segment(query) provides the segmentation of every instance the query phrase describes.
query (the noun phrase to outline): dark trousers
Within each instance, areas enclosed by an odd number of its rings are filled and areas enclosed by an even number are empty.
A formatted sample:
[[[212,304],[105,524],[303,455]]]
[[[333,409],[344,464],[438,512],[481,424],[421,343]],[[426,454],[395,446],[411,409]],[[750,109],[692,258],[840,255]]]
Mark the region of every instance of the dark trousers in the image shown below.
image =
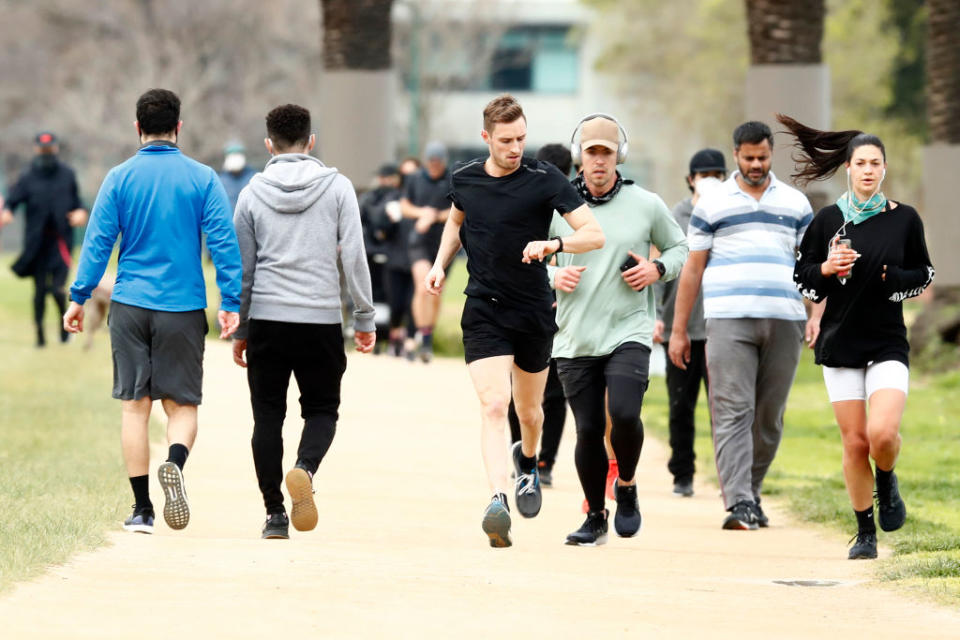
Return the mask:
[[[671,456],[668,462],[668,469],[676,481],[691,481],[695,471],[695,454],[694,450],[695,430],[695,411],[702,381],[704,386],[709,390],[705,353],[706,340],[692,340],[691,345],[691,358],[686,370],[677,367],[666,357],[666,380],[669,402],[669,435],[671,450]],[[669,346],[666,342],[663,347],[666,354]]]
[[[551,359],[542,404],[544,419],[538,459],[551,469],[555,463],[564,428],[566,413],[566,401],[558,374],[556,360]],[[521,438],[520,423],[516,413],[514,402],[511,397],[508,413],[512,442],[518,442]]]
[[[406,323],[408,334],[412,336],[415,332],[415,327],[412,320],[411,304],[414,291],[414,285],[410,270],[399,270],[391,267],[387,268],[386,291],[390,312],[390,329],[401,328]]]
[[[255,469],[267,512],[274,513],[284,511],[281,489],[283,448],[282,429],[286,413],[287,392],[291,374],[295,377],[300,393],[301,416],[305,420],[298,451],[298,463],[314,474],[332,442],[338,417],[341,380],[346,367],[346,358],[340,324],[302,324],[252,319],[249,324],[247,351],[248,377],[254,421],[252,444]]]
[[[67,307],[66,294],[64,288],[68,272],[68,266],[59,260],[40,261],[43,264],[48,262],[52,264],[45,266],[39,266],[34,273],[34,279],[35,289],[33,302],[34,318],[37,330],[38,343],[44,344],[43,318],[44,316],[46,295],[52,295],[59,310],[60,318],[64,315]],[[61,328],[61,339],[65,333]]]
[[[611,419],[611,444],[617,459],[620,479],[629,480],[634,477],[643,445],[644,430],[640,415],[643,397],[648,385],[650,348],[637,343],[629,342],[620,346],[607,356],[558,359],[558,371],[576,423],[577,437],[575,460],[578,475],[591,511],[603,511],[606,480],[609,463],[604,443],[607,410]]]

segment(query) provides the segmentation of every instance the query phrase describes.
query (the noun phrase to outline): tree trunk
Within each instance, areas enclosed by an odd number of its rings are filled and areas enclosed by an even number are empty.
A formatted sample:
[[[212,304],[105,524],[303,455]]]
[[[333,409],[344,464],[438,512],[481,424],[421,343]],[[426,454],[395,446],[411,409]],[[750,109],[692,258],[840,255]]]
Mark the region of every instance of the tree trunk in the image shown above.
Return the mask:
[[[800,2],[793,0],[746,0],[751,59],[752,65],[777,64],[821,64],[821,43],[824,27],[825,7],[824,0],[811,0]]]
[[[960,144],[960,3],[956,0],[927,0],[928,14],[927,65],[926,69],[928,114],[931,143]]]
[[[393,105],[394,83],[391,60],[391,11],[393,0],[320,0],[322,19],[322,44],[324,69],[322,74],[320,115],[318,119],[319,153],[322,159],[352,180],[355,186],[362,188],[369,182],[379,164],[393,160],[396,153],[394,142],[394,114]]]

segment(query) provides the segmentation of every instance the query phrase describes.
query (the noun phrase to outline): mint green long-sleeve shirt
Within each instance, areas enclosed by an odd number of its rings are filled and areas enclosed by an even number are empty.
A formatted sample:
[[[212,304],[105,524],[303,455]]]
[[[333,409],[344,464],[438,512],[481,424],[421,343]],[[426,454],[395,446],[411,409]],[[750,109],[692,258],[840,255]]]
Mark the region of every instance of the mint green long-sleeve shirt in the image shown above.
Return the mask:
[[[557,253],[557,266],[547,269],[552,287],[557,269],[571,265],[586,266],[577,287],[571,294],[557,290],[557,322],[559,330],[554,339],[553,358],[566,358],[608,355],[625,342],[636,342],[652,347],[652,336],[655,319],[655,296],[653,287],[649,286],[640,292],[635,291],[622,279],[620,267],[628,258],[628,250],[648,258],[651,245],[657,247],[662,254],[659,258],[666,270],[661,280],[671,280],[677,277],[688,254],[687,238],[662,199],[657,195],[634,184],[626,184],[611,201],[590,208],[603,229],[605,240],[604,248],[580,254]],[[560,216],[555,214],[550,229],[550,236],[568,236],[574,231]]]

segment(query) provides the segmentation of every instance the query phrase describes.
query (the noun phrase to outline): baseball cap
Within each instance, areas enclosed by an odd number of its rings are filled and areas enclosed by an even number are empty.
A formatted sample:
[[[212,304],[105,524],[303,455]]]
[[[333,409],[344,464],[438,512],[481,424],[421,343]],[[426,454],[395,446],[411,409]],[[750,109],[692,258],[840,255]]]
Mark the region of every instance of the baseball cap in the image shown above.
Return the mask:
[[[436,141],[431,141],[425,146],[424,157],[427,159],[439,159],[446,160],[448,156],[446,147],[442,142]]]
[[[584,122],[581,127],[580,138],[580,149],[587,149],[590,147],[600,145],[616,152],[621,144],[618,125],[613,121],[600,115]]]
[[[696,152],[691,158],[689,166],[689,175],[693,175],[699,172],[720,171],[726,173],[725,159],[723,153],[718,150],[710,148],[706,148]]]
[[[389,163],[385,163],[379,167],[377,174],[380,177],[387,177],[397,175],[399,174],[398,168],[395,164]]]
[[[37,133],[35,137],[35,141],[37,145],[45,147],[55,145],[58,141],[56,136],[54,133],[47,131],[42,131],[44,132]]]

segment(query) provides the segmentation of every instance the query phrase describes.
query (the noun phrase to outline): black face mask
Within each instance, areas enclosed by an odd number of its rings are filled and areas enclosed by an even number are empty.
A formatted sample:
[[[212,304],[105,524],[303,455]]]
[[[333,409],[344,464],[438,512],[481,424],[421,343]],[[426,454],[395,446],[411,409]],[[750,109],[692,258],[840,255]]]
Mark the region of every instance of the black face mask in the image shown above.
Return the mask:
[[[33,163],[36,168],[44,172],[51,172],[57,167],[58,161],[56,154],[38,154],[34,159]]]

